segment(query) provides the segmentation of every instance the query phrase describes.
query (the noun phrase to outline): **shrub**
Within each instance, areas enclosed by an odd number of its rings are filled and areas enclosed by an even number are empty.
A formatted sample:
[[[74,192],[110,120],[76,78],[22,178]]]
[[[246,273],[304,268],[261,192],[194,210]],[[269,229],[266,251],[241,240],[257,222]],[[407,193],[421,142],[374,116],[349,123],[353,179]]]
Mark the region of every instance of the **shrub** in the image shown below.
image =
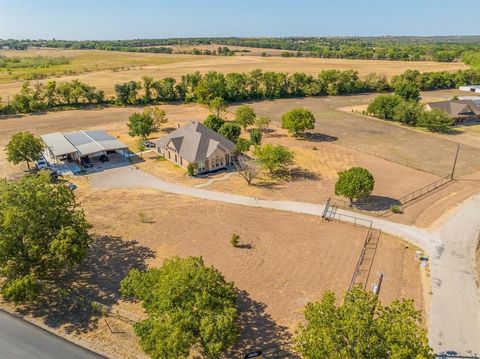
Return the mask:
[[[233,247],[237,247],[239,243],[240,237],[238,234],[234,233],[231,238],[230,241],[230,242]]]
[[[393,118],[396,106],[402,102],[402,98],[397,95],[393,95],[381,95],[376,97],[369,105],[367,109],[367,112],[372,115],[379,118],[392,120]]]
[[[397,205],[392,205],[390,209],[392,213],[393,213],[397,214],[402,213],[401,206]]]
[[[263,168],[269,171],[270,175],[274,174],[285,169],[289,165],[293,163],[294,157],[294,153],[286,147],[281,145],[266,144],[262,146],[257,146],[254,151],[254,152]]]
[[[195,175],[195,167],[193,163],[189,163],[187,167],[187,171],[188,175],[193,176]]]

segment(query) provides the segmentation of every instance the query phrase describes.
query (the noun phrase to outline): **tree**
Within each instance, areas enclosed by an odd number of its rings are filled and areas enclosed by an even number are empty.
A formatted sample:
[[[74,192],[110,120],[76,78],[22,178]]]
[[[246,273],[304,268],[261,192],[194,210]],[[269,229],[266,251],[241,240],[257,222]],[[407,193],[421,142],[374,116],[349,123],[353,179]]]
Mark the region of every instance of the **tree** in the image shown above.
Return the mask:
[[[147,104],[151,102],[152,100],[152,91],[153,83],[154,81],[152,77],[144,76],[142,77],[144,92],[144,100]]]
[[[0,271],[5,280],[0,287],[1,292],[4,298],[15,302],[24,302],[34,300],[43,291],[59,283],[60,274],[81,263],[86,254],[90,241],[88,233],[88,224],[81,209],[77,203],[71,190],[63,184],[51,184],[51,176],[47,171],[36,175],[28,175],[19,180],[0,180]]]
[[[260,116],[255,118],[254,124],[257,129],[263,132],[265,132],[268,128],[270,123],[270,119],[268,117],[264,116]]]
[[[442,111],[438,109],[433,109],[429,111],[424,111],[418,122],[418,126],[424,127],[433,132],[437,132],[444,133],[448,132],[451,128],[453,121],[446,112]]]
[[[252,144],[250,141],[240,137],[241,138],[238,138],[236,144],[235,142],[234,155],[244,154],[244,153],[249,151],[250,147]]]
[[[251,131],[250,129],[250,143],[254,145],[260,145],[262,141],[262,133],[260,130],[256,129],[252,129]]]
[[[403,100],[400,96],[396,95],[380,95],[370,102],[367,109],[367,112],[372,115],[379,118],[392,120],[394,115],[396,106],[400,104]]]
[[[352,202],[355,200],[363,199],[369,196],[373,192],[375,181],[371,173],[366,169],[359,167],[353,167],[347,170],[339,172],[339,177],[335,185],[335,194],[347,197]]]
[[[43,145],[40,139],[35,137],[32,133],[28,132],[18,132],[12,136],[10,140],[5,149],[6,153],[7,160],[13,164],[17,164],[23,161],[27,163],[27,167],[30,171],[30,163],[39,159],[43,149]]]
[[[289,165],[293,164],[294,157],[294,153],[286,147],[281,145],[266,144],[262,146],[257,146],[254,151],[254,155],[257,156],[258,160],[263,167],[272,175],[286,169],[285,168]]]
[[[350,291],[346,293],[342,304],[337,307],[335,294],[329,291],[325,292],[321,301],[307,304],[304,312],[306,323],[299,326],[294,339],[296,350],[306,359],[320,358],[347,359],[367,358],[424,359],[434,359],[433,351],[429,346],[425,329],[421,325],[422,319],[421,312],[415,309],[412,300],[404,299],[400,300],[396,299],[388,306],[383,307],[374,293],[365,291],[359,287],[355,287]]]
[[[134,113],[129,116],[129,121],[127,125],[129,129],[128,134],[132,137],[136,137],[136,136],[140,137],[141,141],[145,141],[150,134],[154,133],[159,131],[160,125],[154,121],[153,117],[149,114],[144,112],[142,113]]]
[[[235,123],[231,122],[228,122],[221,126],[218,132],[220,134],[228,139],[233,142],[236,143],[241,133],[241,127]]]
[[[399,95],[401,97],[405,100],[408,100],[419,101],[420,97],[420,91],[419,86],[415,83],[416,82],[403,80],[395,84],[395,94]]]
[[[246,105],[239,106],[235,113],[235,122],[237,122],[245,131],[248,126],[253,125],[256,117],[256,115],[254,111],[250,106]]]
[[[166,112],[159,107],[154,106],[156,107],[151,107],[145,108],[143,112],[147,115],[151,117],[152,117],[153,121],[156,125],[160,127],[164,124],[168,122],[168,119],[166,115]]]
[[[134,325],[135,332],[140,338],[140,342],[144,350],[153,358],[186,358],[193,345],[199,345],[209,358],[218,358],[223,351],[227,349],[235,343],[239,332],[237,321],[238,315],[236,304],[237,297],[233,283],[226,281],[219,271],[212,267],[206,267],[201,257],[191,257],[183,258],[173,257],[165,260],[162,267],[149,269],[145,272],[134,269],[122,280],[120,291],[123,296],[132,297],[143,302],[147,315],[146,319]]]
[[[244,178],[248,185],[251,185],[252,181],[259,176],[261,171],[261,167],[258,161],[243,155],[239,155],[234,163],[236,168],[239,175]]]
[[[289,133],[294,134],[292,135],[297,136],[304,132],[308,129],[314,129],[315,123],[315,119],[311,111],[307,109],[300,108],[296,108],[291,110],[283,115],[281,118],[282,129],[287,129]]]
[[[212,114],[208,115],[203,124],[207,127],[215,131],[216,132],[218,132],[221,127],[225,124],[225,121],[223,119]]]
[[[393,120],[412,126],[416,126],[418,119],[422,116],[423,112],[423,106],[420,102],[409,100],[411,101],[402,101],[395,107],[393,115]]]
[[[140,82],[130,81],[125,83],[117,84],[114,87],[117,102],[122,105],[135,104],[137,103],[137,98],[138,92],[141,88]]]
[[[227,110],[228,106],[226,102],[223,98],[219,97],[215,97],[214,99],[209,102],[209,109],[216,117],[221,118],[225,115]]]

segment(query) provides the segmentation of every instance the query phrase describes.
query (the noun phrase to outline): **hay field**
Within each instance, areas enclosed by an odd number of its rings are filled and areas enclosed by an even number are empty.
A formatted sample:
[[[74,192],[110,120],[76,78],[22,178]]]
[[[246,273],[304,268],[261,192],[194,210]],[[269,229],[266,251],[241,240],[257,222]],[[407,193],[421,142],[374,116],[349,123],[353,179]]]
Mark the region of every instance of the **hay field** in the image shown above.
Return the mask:
[[[412,62],[365,60],[331,59],[269,57],[251,56],[206,56],[170,54],[155,54],[101,51],[97,50],[78,50],[32,49],[24,52],[0,50],[0,55],[9,56],[64,56],[72,59],[69,65],[58,65],[68,67],[59,70],[58,74],[54,75],[56,80],[61,82],[76,79],[104,90],[107,96],[112,96],[114,84],[131,80],[140,80],[144,75],[156,78],[173,77],[178,79],[184,74],[199,71],[203,73],[213,70],[225,73],[232,72],[247,72],[259,68],[265,71],[278,71],[290,73],[299,71],[314,75],[325,69],[357,70],[361,77],[373,72],[390,77],[403,72],[407,69],[416,69],[420,71],[454,71],[468,67],[462,63]],[[18,92],[21,86],[21,81],[16,80],[7,74],[5,78],[0,77],[0,96],[4,101]],[[63,74],[69,68],[79,73],[72,75]],[[44,69],[47,73],[56,70],[52,67]]]

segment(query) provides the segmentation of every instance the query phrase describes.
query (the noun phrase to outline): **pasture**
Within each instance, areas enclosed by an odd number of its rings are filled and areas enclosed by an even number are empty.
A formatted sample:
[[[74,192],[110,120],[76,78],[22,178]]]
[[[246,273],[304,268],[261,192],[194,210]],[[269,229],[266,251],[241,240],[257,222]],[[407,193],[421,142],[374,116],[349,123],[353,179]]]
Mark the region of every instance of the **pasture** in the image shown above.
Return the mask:
[[[43,75],[61,82],[76,79],[105,91],[106,97],[114,95],[114,88],[115,83],[125,82],[131,80],[139,80],[144,76],[150,76],[156,78],[173,77],[177,79],[184,75],[198,70],[202,73],[212,70],[224,73],[233,72],[247,72],[259,68],[265,71],[272,71],[293,73],[297,71],[315,75],[321,71],[329,69],[348,70],[352,69],[359,72],[360,76],[365,76],[373,72],[390,77],[401,73],[408,69],[416,69],[420,71],[452,71],[468,68],[462,63],[442,63],[423,61],[418,62],[406,61],[390,61],[331,59],[266,57],[245,54],[244,56],[208,56],[190,55],[137,53],[89,50],[32,49],[24,51],[0,50],[0,56],[21,56],[26,57],[39,56],[51,56],[55,57],[64,56],[70,59],[69,64],[37,69],[21,69],[10,74],[5,71],[0,73],[0,96],[4,102],[17,93],[21,87],[21,80],[33,72],[38,72]]]

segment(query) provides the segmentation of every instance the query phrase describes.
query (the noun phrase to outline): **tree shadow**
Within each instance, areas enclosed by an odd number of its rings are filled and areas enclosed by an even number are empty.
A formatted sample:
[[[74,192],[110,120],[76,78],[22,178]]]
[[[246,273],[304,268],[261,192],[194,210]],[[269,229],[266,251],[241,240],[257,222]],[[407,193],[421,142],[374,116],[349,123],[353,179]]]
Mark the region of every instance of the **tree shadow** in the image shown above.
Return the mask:
[[[115,236],[98,236],[94,238],[84,262],[76,269],[57,279],[55,287],[47,293],[36,303],[24,306],[21,311],[22,314],[30,314],[44,319],[45,324],[53,328],[63,327],[67,333],[75,333],[86,332],[96,327],[98,322],[98,314],[91,305],[93,301],[109,306],[115,304],[120,298],[119,288],[121,280],[126,276],[131,269],[146,270],[146,260],[154,257],[155,253],[149,248],[138,245],[136,241],[125,241]]]
[[[315,172],[311,171],[308,169],[300,167],[293,167],[295,168],[291,168],[288,174],[288,178],[286,178],[290,181],[312,181],[319,180],[322,178]]]
[[[391,209],[392,206],[400,206],[401,202],[397,199],[385,196],[372,195],[363,200],[355,201],[354,206],[360,210],[369,211],[382,211]]]
[[[240,313],[239,321],[241,332],[237,343],[232,350],[232,356],[235,352],[237,358],[240,354],[244,354],[247,352],[267,347],[288,345],[291,335],[286,327],[278,325],[269,314],[265,313],[266,304],[256,301],[250,297],[250,294],[246,291],[237,289],[238,306]]]
[[[313,133],[307,132],[297,138],[300,140],[315,142],[333,142],[338,140],[338,137],[325,134],[321,133]]]

